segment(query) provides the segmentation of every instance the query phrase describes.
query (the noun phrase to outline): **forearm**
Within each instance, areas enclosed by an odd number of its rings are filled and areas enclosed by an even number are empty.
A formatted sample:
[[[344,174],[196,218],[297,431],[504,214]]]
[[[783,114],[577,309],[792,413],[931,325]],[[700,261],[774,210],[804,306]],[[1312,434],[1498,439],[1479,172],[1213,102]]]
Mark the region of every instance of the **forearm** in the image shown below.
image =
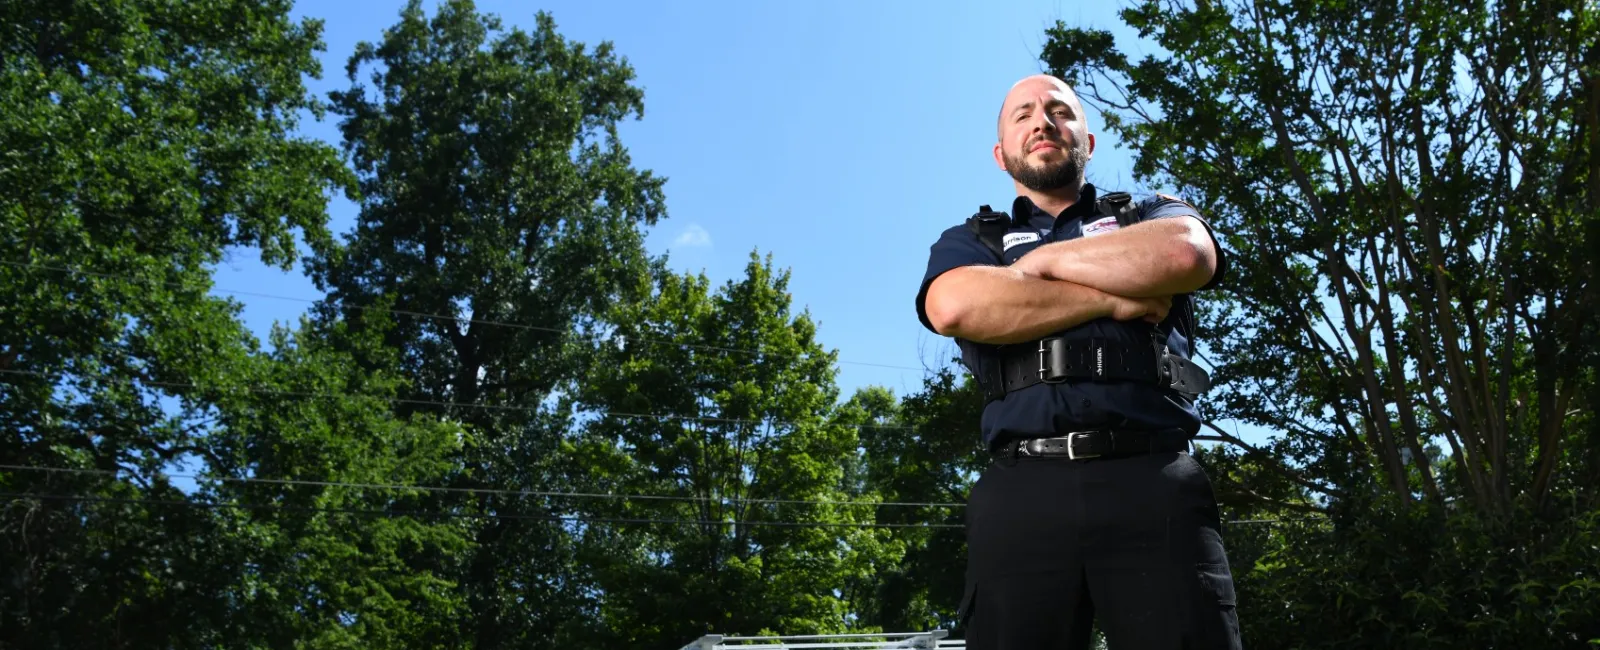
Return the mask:
[[[933,281],[926,299],[928,317],[940,334],[988,344],[1009,344],[1036,339],[1108,315],[1111,309],[1103,292],[1073,282],[1043,279],[1012,268],[971,266],[952,270]]]
[[[1099,236],[1075,239],[1043,246],[1032,251],[1012,267],[1048,279],[1070,282],[1115,295],[1136,298],[1168,296],[1192,292],[1205,284],[1215,269],[1215,251],[1203,225],[1190,218],[1180,217],[1164,219],[1138,224]]]

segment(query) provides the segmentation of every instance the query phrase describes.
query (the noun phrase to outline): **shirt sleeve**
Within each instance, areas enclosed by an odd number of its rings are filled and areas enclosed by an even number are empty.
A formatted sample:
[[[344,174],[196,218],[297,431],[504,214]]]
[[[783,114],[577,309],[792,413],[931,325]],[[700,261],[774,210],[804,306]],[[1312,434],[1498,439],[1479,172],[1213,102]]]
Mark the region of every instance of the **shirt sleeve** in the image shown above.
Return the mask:
[[[1169,195],[1157,194],[1140,202],[1139,206],[1143,221],[1186,216],[1193,217],[1204,226],[1216,252],[1216,267],[1210,280],[1198,290],[1212,289],[1220,285],[1226,277],[1229,266],[1228,258],[1210,225],[1191,204]]]
[[[969,230],[961,225],[946,230],[931,247],[926,271],[916,298],[916,309],[920,321],[928,330],[938,334],[927,316],[925,303],[928,290],[934,280],[944,273],[963,266],[978,265],[1000,265],[1000,260]]]

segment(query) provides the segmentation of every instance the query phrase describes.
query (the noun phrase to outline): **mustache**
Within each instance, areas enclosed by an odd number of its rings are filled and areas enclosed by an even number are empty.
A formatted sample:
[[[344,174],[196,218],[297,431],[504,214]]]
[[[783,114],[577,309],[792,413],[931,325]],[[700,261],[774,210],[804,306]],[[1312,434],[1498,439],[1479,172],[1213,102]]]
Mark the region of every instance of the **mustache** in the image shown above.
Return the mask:
[[[1038,144],[1045,142],[1052,144],[1063,150],[1068,150],[1069,148],[1063,140],[1056,138],[1045,136],[1041,136],[1030,141],[1024,146],[1024,151],[1030,151]]]

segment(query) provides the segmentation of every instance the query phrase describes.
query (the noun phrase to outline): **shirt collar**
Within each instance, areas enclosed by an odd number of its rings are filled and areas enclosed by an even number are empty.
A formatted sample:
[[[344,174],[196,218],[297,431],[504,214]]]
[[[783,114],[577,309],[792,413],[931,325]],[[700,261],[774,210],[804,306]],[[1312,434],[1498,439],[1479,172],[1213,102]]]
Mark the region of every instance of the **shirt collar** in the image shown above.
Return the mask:
[[[1018,196],[1012,204],[1013,225],[1024,226],[1030,225],[1034,218],[1043,217],[1057,222],[1095,213],[1096,189],[1091,183],[1085,183],[1080,190],[1078,200],[1066,209],[1059,215],[1051,215],[1038,207],[1029,199],[1025,196]]]

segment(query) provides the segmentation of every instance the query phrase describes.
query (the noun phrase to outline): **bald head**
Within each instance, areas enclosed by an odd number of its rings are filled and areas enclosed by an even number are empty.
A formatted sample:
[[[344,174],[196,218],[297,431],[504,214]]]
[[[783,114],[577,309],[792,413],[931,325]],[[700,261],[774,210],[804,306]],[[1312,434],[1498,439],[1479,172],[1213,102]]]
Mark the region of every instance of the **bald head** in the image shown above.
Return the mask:
[[[1008,91],[1003,101],[997,121],[997,133],[1002,135],[1007,118],[1020,109],[1026,108],[1030,102],[1028,98],[1043,94],[1048,94],[1067,104],[1073,112],[1081,118],[1083,111],[1080,101],[1071,87],[1064,81],[1052,75],[1044,74],[1036,74],[1018,80]]]
[[[997,164],[1011,175],[1018,185],[1034,191],[1076,190],[1083,180],[1084,167],[1094,152],[1094,137],[1088,130],[1081,102],[1070,86],[1054,76],[1041,74],[1027,77],[1015,82],[1005,97],[997,123],[997,142],[993,149]]]

